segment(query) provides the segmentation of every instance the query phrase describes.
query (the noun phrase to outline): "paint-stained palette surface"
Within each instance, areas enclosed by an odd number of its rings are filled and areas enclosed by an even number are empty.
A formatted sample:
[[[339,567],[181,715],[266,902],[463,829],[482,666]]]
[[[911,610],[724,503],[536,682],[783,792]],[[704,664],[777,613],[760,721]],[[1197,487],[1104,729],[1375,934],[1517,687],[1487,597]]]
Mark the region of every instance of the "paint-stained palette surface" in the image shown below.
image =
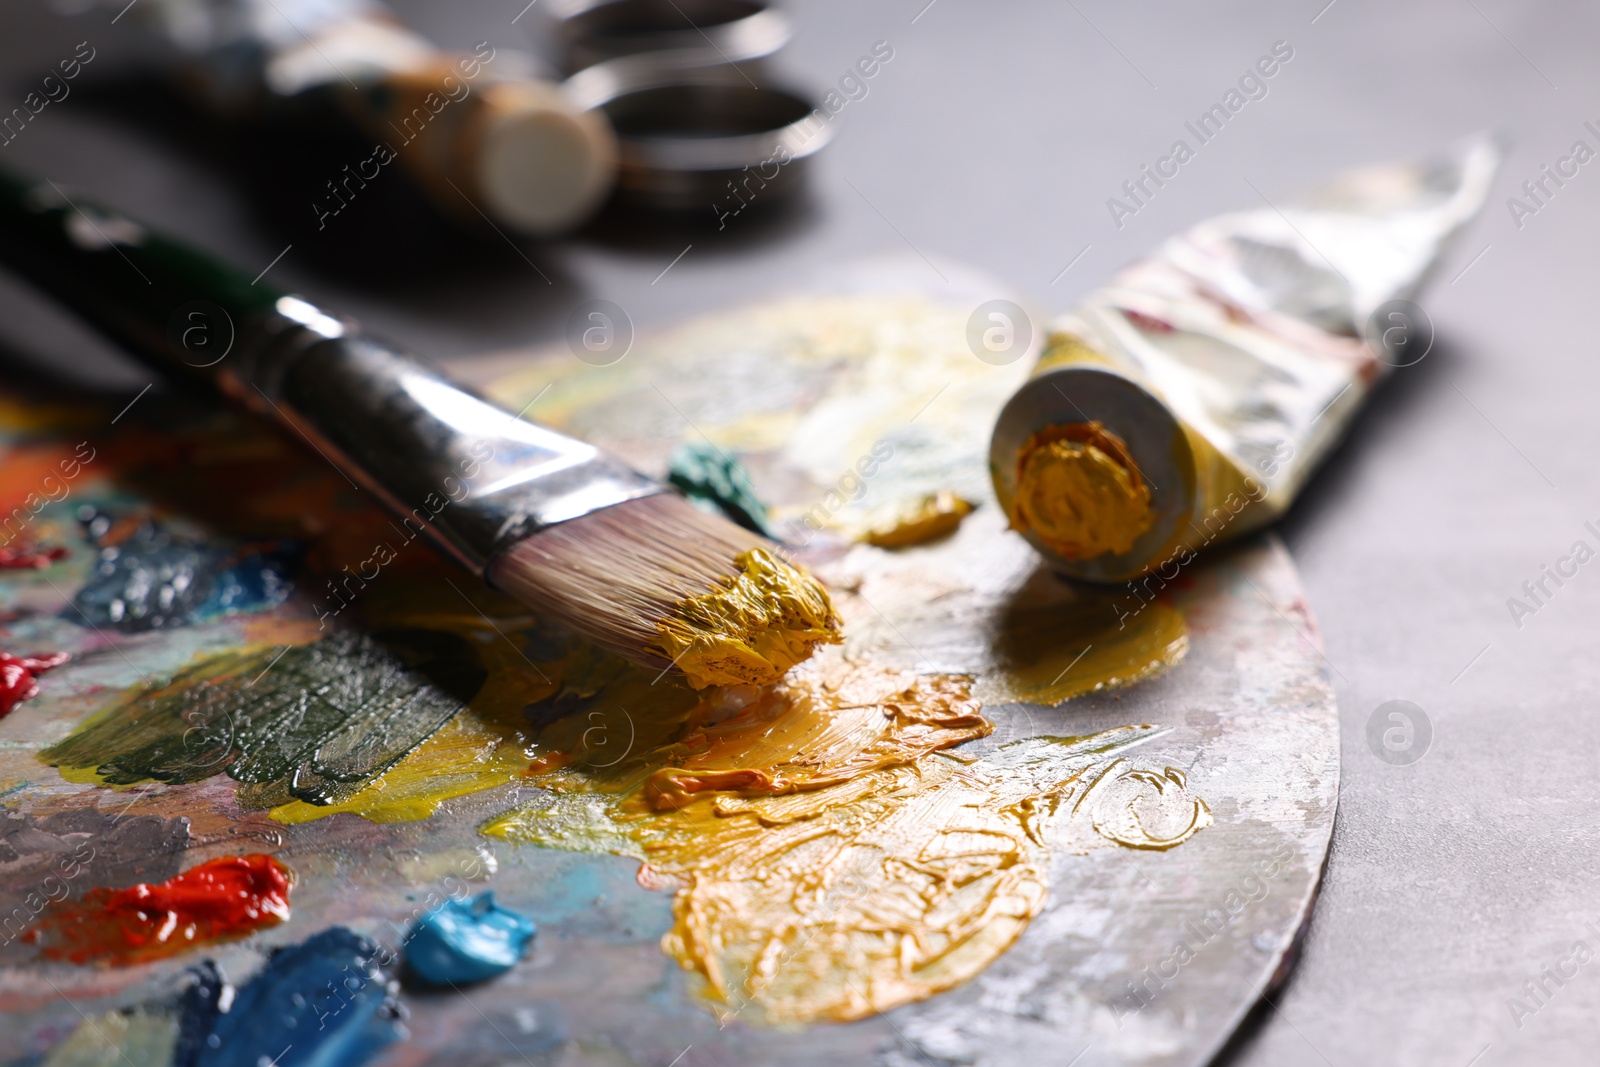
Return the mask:
[[[20,395],[0,403],[0,500],[24,543],[69,551],[43,568],[0,571],[0,649],[21,657],[68,653],[0,723],[0,1055],[22,1063],[452,1064],[995,1063],[1080,1057],[1079,1063],[1202,1063],[1283,964],[1313,898],[1332,820],[1338,773],[1336,716],[1290,561],[1273,540],[1251,542],[1141,593],[1073,588],[1046,574],[993,507],[981,461],[991,416],[1027,368],[977,361],[967,346],[967,296],[886,292],[854,275],[827,293],[744,309],[643,340],[623,361],[530,360],[484,384],[514,408],[608,446],[655,474],[686,441],[740,462],[778,531],[834,590],[848,636],[775,687],[704,690],[609,660],[440,563],[318,459],[233,417],[150,397],[112,427],[117,401],[41,404]],[[400,962],[414,920],[445,899],[483,892],[539,925],[527,957],[499,977],[459,990],[412,982]],[[978,506],[926,542],[887,550],[857,540],[943,491]]]

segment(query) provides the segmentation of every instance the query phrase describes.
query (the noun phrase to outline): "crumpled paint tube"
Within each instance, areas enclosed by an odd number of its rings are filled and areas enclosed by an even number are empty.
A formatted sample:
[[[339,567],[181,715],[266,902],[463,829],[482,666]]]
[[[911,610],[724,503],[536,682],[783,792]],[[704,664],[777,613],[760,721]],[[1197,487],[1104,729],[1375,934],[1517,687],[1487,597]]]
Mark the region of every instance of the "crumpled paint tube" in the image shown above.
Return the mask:
[[[1003,408],[991,440],[990,469],[999,501],[1017,528],[1056,570],[1070,577],[1101,582],[1127,581],[1152,572],[1168,580],[1202,548],[1258,527],[1283,515],[1316,466],[1343,434],[1371,387],[1391,369],[1420,360],[1432,338],[1425,314],[1411,301],[1448,246],[1484,205],[1504,149],[1493,136],[1480,134],[1421,162],[1380,165],[1352,171],[1300,198],[1211,219],[1167,242],[1054,323],[1033,376]]]

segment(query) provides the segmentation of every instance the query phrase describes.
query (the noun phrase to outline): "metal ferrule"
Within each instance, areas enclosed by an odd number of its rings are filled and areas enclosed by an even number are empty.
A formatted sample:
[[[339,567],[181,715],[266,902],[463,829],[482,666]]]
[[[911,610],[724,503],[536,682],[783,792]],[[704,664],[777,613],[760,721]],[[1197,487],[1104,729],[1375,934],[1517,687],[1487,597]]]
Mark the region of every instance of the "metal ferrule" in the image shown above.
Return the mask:
[[[661,485],[594,447],[520,419],[460,387],[426,364],[297,297],[286,296],[215,370],[222,391],[262,413],[285,423],[310,443],[352,483],[381,500],[411,536],[424,535],[447,554],[480,575],[497,552],[539,530],[622,502],[664,491]]]

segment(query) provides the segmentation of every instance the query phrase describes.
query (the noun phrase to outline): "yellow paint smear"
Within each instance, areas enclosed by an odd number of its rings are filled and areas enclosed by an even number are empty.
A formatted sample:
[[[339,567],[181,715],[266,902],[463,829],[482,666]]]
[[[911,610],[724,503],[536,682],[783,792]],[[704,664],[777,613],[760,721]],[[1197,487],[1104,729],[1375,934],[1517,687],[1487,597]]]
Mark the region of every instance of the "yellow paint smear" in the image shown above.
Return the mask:
[[[495,730],[470,710],[464,710],[386,773],[346,802],[323,805],[294,801],[270,809],[271,818],[285,824],[305,823],[343,812],[356,814],[378,823],[416,821],[430,817],[445,800],[519,781],[528,761],[520,746],[502,730]]]
[[[986,706],[1021,703],[1055,706],[1079,696],[1145,682],[1181,662],[1189,648],[1186,620],[1168,594],[1173,583],[1153,579],[1112,588],[1065,582],[1034,562],[1032,550],[1019,543],[991,550],[990,571],[948,559],[970,560],[971,545],[1001,539],[1002,517],[993,509],[973,515],[953,543],[891,558],[892,571],[886,569],[883,554],[861,547],[829,576],[838,591],[834,601],[846,621],[844,655],[854,660],[912,668],[927,664],[974,675],[974,695]],[[1007,570],[1003,550],[1025,558],[1019,573]],[[1010,575],[996,592],[996,573]]]
[[[774,684],[792,667],[810,657],[818,644],[840,642],[840,621],[823,586],[812,577],[759,546],[736,557],[737,573],[722,586],[676,604],[673,615],[661,623],[653,649],[675,663],[696,690],[713,685]]]
[[[859,539],[865,543],[884,548],[898,548],[930,541],[953,532],[965,517],[973,511],[973,504],[949,490],[940,490],[912,502],[904,512],[895,516],[889,521],[875,525],[864,532]]]
[[[40,1067],[124,1067],[129,1064],[163,1064],[171,1061],[179,1037],[179,1025],[176,1018],[166,1014],[137,1009],[128,1012],[108,1011],[93,1017],[83,1014],[82,1021],[67,1038],[50,1050]]]
[[[1107,553],[1124,554],[1153,523],[1150,491],[1122,440],[1095,421],[1051,427],[1032,436],[1018,452],[1016,491],[1010,518],[1015,529],[1031,532],[1067,559],[1086,559]]]
[[[1070,609],[1057,606],[1018,607],[1004,612],[989,649],[991,659],[978,685],[978,695],[988,704],[1023,702],[1054,706],[1081,695],[1129,686],[1156,676],[1180,662],[1188,652],[1187,626],[1180,611],[1164,601],[1124,596],[1119,599],[1095,597]],[[1120,613],[1121,626],[1106,624]]]
[[[1059,814],[1079,829],[1066,847],[1172,848],[1208,823],[1210,810],[1187,794],[1178,771],[1136,769],[1110,752],[1148,737],[1154,727],[1124,727],[1117,741],[1033,739],[981,758],[961,759],[945,751],[993,731],[970,696],[971,678],[956,674],[918,675],[848,662],[836,653],[811,661],[773,689],[722,690],[664,723],[656,708],[638,704],[556,723],[539,739],[555,748],[584,749],[582,735],[600,729],[644,742],[616,765],[567,760],[534,780],[554,794],[551,803],[514,810],[486,823],[481,832],[518,843],[631,855],[642,861],[638,879],[646,888],[675,889],[674,922],[661,947],[701,979],[706,998],[743,1019],[786,1024],[857,1019],[952,988],[978,974],[1018,938],[1048,897],[1046,831]],[[663,738],[653,745],[634,731],[640,726]]]

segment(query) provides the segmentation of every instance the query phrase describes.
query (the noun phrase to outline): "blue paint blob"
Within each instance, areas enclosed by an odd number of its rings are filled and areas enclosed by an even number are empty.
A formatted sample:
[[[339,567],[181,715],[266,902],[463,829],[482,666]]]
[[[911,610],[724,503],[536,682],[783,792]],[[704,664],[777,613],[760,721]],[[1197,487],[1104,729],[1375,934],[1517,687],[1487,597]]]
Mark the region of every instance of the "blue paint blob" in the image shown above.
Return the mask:
[[[197,966],[190,968],[185,976],[185,983],[175,1005],[178,1024],[178,1033],[171,1061],[172,1067],[194,1067],[207,1045],[207,1040],[214,1031],[219,1014],[219,1006],[227,984],[214,962],[207,959]]]
[[[292,576],[303,548],[291,543],[264,551],[228,549],[175,536],[159,523],[147,519],[113,545],[104,542],[113,525],[111,517],[86,505],[79,513],[88,538],[97,546],[95,565],[64,617],[77,623],[129,632],[178,627],[221,615],[270,609],[286,601],[292,589]]]
[[[291,577],[296,553],[291,549],[268,552],[250,552],[217,574],[209,595],[196,614],[200,619],[219,615],[267,610],[285,602],[292,590]]]
[[[492,892],[486,892],[468,901],[450,900],[420,918],[413,927],[404,952],[408,971],[428,984],[443,986],[483,981],[506,972],[517,963],[536,932],[535,923],[519,913],[495,904]]]
[[[255,1067],[270,1061],[278,1067],[357,1067],[405,1035],[395,997],[396,987],[380,970],[381,950],[373,941],[337,925],[297,945],[274,950],[263,969],[224,1004],[202,995],[186,1006],[185,1018],[199,1021],[212,1011],[210,1033],[189,1045],[193,1058],[181,1067]]]

